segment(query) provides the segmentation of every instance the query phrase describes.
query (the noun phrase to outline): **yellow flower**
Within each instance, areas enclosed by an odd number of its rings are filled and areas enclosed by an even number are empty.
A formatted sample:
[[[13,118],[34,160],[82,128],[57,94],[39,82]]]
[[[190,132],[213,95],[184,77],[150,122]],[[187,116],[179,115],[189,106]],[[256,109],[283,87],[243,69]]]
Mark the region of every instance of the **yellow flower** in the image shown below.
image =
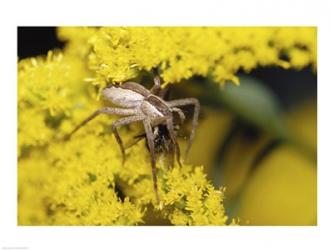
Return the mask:
[[[289,146],[284,145],[278,148],[265,158],[246,185],[240,199],[239,211],[239,215],[243,220],[248,221],[252,225],[317,225],[317,180],[315,163]]]
[[[50,112],[51,116],[55,116],[70,109],[73,104],[71,99],[76,93],[80,89],[80,85],[85,75],[83,64],[76,58],[64,56],[61,52],[57,52],[49,51],[46,58],[38,57],[21,60],[18,65],[18,100],[21,110],[32,107],[34,107],[39,110],[37,111],[46,110]]]
[[[59,33],[62,39],[69,40],[68,51],[77,50],[78,44],[85,48],[90,45],[91,49],[88,57],[90,70],[96,71],[94,83],[103,87],[109,82],[121,82],[135,77],[143,70],[148,71],[156,67],[160,68],[164,83],[175,83],[196,75],[207,76],[211,74],[217,83],[223,83],[228,80],[238,84],[237,72],[242,69],[248,72],[258,66],[279,65],[277,66],[301,68],[309,64],[316,65],[316,28],[279,27],[255,28],[240,28],[176,27],[111,27],[106,27],[99,29],[87,30],[87,28],[60,28]],[[285,56],[289,59],[281,59]]]

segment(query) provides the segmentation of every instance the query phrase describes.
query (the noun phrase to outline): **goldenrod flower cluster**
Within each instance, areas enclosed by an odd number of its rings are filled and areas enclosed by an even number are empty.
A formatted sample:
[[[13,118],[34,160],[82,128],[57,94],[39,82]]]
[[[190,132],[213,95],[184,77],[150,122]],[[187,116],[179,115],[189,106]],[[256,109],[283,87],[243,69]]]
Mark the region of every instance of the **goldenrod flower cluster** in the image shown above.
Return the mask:
[[[177,166],[170,170],[164,166],[162,157],[158,165],[158,185],[162,203],[162,207],[156,204],[153,188],[149,155],[143,141],[128,149],[126,164],[122,165],[119,147],[111,133],[110,126],[116,118],[103,116],[99,117],[83,128],[68,141],[62,140],[76,125],[103,104],[98,100],[99,90],[109,83],[126,81],[137,76],[142,72],[158,68],[165,84],[178,82],[196,75],[207,77],[212,76],[216,82],[223,83],[230,80],[238,84],[237,71],[242,70],[249,71],[259,66],[276,65],[284,67],[301,68],[309,64],[316,65],[315,28],[121,28],[89,28],[67,27],[58,29],[59,38],[68,41],[64,51],[50,50],[46,56],[20,60],[18,64],[18,156],[18,225],[131,225],[144,224],[148,209],[153,205],[155,211],[174,225],[219,225],[234,224],[235,220],[228,221],[223,205],[224,189],[215,189],[205,175],[203,168],[185,165],[181,169]],[[138,126],[132,125],[120,131],[124,140],[129,142],[138,132]]]
[[[165,83],[176,83],[183,79],[187,79],[195,75],[207,76],[211,74],[216,82],[223,83],[228,80],[239,83],[236,73],[241,69],[247,72],[259,66],[277,65],[286,68],[292,67],[301,68],[311,63],[316,65],[316,28],[283,28],[273,27],[261,28],[242,28],[238,27],[230,28],[195,27],[187,28],[164,27],[128,28],[112,27],[98,29],[86,28],[79,30],[75,28],[60,28],[59,33],[61,39],[69,41],[68,51],[84,56],[88,54],[89,67],[96,73],[95,78],[91,80],[96,84],[104,86],[108,82],[121,82],[133,78],[142,70],[148,71],[157,67],[162,71],[161,75]]]

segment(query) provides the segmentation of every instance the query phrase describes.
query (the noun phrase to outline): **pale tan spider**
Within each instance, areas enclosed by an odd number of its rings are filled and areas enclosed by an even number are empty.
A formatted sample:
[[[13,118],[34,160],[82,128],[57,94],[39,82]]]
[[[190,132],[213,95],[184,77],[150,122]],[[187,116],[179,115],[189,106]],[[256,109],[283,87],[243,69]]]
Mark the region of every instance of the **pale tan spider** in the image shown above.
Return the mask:
[[[199,101],[194,98],[187,98],[168,101],[163,100],[165,90],[161,88],[160,79],[157,75],[154,79],[154,86],[149,90],[137,83],[133,82],[126,82],[118,86],[112,85],[105,88],[102,92],[102,95],[105,99],[120,107],[106,107],[100,108],[79,124],[67,137],[67,140],[81,127],[100,114],[117,115],[126,116],[115,121],[112,125],[112,131],[120,147],[122,154],[123,164],[125,161],[125,148],[117,130],[119,126],[127,125],[136,122],[143,122],[146,137],[151,158],[152,173],[153,179],[153,186],[158,204],[160,201],[157,189],[156,162],[156,158],[154,140],[158,133],[154,133],[153,129],[160,125],[166,125],[167,130],[172,143],[175,147],[176,155],[179,164],[181,165],[180,160],[180,151],[174,128],[173,113],[177,113],[182,124],[185,118],[184,113],[178,107],[189,105],[194,105],[194,113],[192,123],[192,128],[185,155],[186,160],[192,144],[197,126],[200,107]]]

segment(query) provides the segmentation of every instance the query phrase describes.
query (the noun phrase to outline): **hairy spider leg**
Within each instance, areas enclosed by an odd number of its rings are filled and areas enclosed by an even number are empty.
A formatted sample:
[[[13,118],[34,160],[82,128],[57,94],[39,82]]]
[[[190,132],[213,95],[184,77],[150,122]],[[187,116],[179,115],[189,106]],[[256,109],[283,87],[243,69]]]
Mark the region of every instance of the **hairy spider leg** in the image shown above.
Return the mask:
[[[198,120],[200,109],[200,104],[198,100],[194,98],[183,98],[185,99],[181,99],[169,101],[167,102],[169,106],[169,107],[174,108],[172,107],[177,107],[189,105],[193,105],[194,107],[194,113],[192,121],[192,128],[189,141],[185,152],[185,160],[187,160],[190,148],[191,148],[195,134],[195,131],[198,124]]]
[[[181,124],[183,124],[184,121],[186,117],[185,116],[182,110],[176,107],[175,107],[171,109],[172,112],[176,112],[178,115],[180,119]]]
[[[158,95],[158,93],[159,93],[161,89],[160,78],[159,76],[155,76],[154,79],[154,85],[150,90],[151,94]]]
[[[118,132],[117,127],[123,126],[132,123],[144,120],[145,116],[143,115],[134,115],[136,116],[131,116],[120,118],[120,119],[115,121],[112,125],[112,130],[117,142],[120,147],[122,154],[122,164],[124,165],[126,159],[125,150],[121,137],[120,137]]]
[[[126,82],[121,85],[118,87],[125,89],[131,90],[137,93],[142,95],[142,96],[146,97],[152,93],[147,89],[141,85],[135,82]]]
[[[152,126],[156,126],[164,122],[168,122],[168,118],[166,117],[158,117],[152,120],[143,115],[139,115],[141,116],[135,116],[125,117],[120,119],[113,123],[114,127],[115,128],[121,125],[125,125],[134,122],[141,121],[142,119],[144,127],[148,144],[150,154],[151,158],[152,176],[153,178],[153,186],[156,198],[158,204],[160,204],[160,200],[158,192],[157,176],[156,159],[155,149],[154,142],[154,135],[152,130]],[[117,131],[115,135],[119,144],[123,150],[123,145],[121,139],[118,134]],[[172,124],[172,120],[170,119],[171,124]]]
[[[135,82],[126,82],[120,85],[119,87],[124,89],[128,89],[140,94],[144,96],[145,97],[147,97],[152,94],[157,96],[161,89],[159,76],[155,76],[154,79],[154,86],[149,90],[144,87],[141,85]]]
[[[155,126],[163,122],[167,119],[164,117],[159,117],[151,121],[143,115],[132,115],[138,113],[137,111],[130,109],[104,107],[96,111],[87,118],[80,123],[65,139],[70,139],[71,136],[78,130],[100,114],[117,115],[131,115],[127,117],[121,118],[112,124],[112,129],[116,139],[121,149],[123,157],[123,164],[125,160],[125,152],[123,144],[116,128],[123,125],[127,125],[134,122],[143,121],[144,126],[149,149],[151,157],[151,161],[153,181],[153,185],[156,197],[158,204],[160,203],[157,186],[156,163],[156,159],[154,145],[154,136],[152,132],[152,126]]]
[[[167,118],[168,117],[157,117],[152,120],[148,119],[150,118],[145,117],[143,121],[144,129],[145,129],[146,137],[150,154],[151,158],[152,173],[153,179],[153,186],[156,198],[158,204],[160,204],[160,199],[158,194],[157,179],[156,157],[155,151],[154,140],[154,134],[152,128],[153,127],[165,122],[166,122]]]
[[[134,140],[126,145],[125,148],[126,149],[127,149],[135,145],[144,138],[145,138],[145,133],[141,134],[140,134],[134,137]],[[186,119],[186,118],[182,110],[178,108],[172,108],[172,112],[176,112],[178,115],[180,119],[181,124],[183,124],[185,119]]]
[[[104,107],[97,110],[84,120],[76,127],[72,130],[72,132],[68,134],[65,138],[65,140],[67,140],[71,138],[71,136],[90,121],[96,117],[101,114],[116,115],[123,115],[127,116],[130,115],[134,115],[137,113],[136,111],[131,109],[119,108]]]
[[[156,95],[161,98],[164,99],[164,98],[166,94],[168,89],[167,87],[162,89],[161,86],[161,81],[159,76],[155,76],[154,79],[154,85],[150,90],[151,94]]]
[[[180,161],[180,150],[179,145],[176,139],[176,134],[175,136],[174,129],[172,119],[172,117],[171,117],[167,119],[166,124],[167,122],[167,127],[170,137],[172,141],[173,145],[175,145],[175,149],[176,153],[177,161],[180,167],[182,166],[181,162]]]
[[[152,172],[153,180],[153,186],[158,204],[160,204],[160,199],[158,194],[157,179],[157,178],[156,159],[154,143],[154,135],[152,130],[152,126],[150,121],[149,118],[147,118],[143,120],[144,128],[145,128],[146,136],[150,153],[151,159]]]
[[[172,142],[170,145],[166,143],[168,142],[166,141],[165,140],[166,149],[167,147],[167,152],[169,152],[168,161],[169,161],[168,164],[168,168],[171,169],[174,167],[174,160],[175,150],[175,146]],[[170,160],[171,158],[171,162]]]
[[[154,78],[154,85],[159,87],[161,84],[161,80],[159,76],[157,74]]]

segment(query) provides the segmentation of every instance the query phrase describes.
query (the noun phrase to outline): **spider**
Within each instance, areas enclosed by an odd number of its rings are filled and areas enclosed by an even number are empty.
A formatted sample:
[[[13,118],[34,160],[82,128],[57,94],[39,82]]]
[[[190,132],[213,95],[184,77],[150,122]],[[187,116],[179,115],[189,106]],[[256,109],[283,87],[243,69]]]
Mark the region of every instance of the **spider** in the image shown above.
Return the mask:
[[[185,121],[185,116],[183,112],[179,107],[189,105],[194,105],[194,113],[192,121],[192,128],[185,154],[185,160],[186,160],[195,135],[195,130],[198,124],[198,119],[200,107],[199,101],[194,98],[187,98],[168,101],[164,101],[165,89],[161,88],[160,80],[159,76],[154,76],[154,86],[149,90],[135,82],[126,82],[121,85],[110,85],[102,90],[102,96],[108,101],[119,107],[103,107],[97,110],[79,124],[65,139],[68,139],[79,129],[100,114],[126,116],[115,121],[112,125],[112,131],[119,146],[122,154],[122,162],[124,165],[125,159],[125,150],[123,142],[118,132],[118,127],[137,122],[143,122],[145,133],[150,154],[153,180],[153,186],[157,202],[160,203],[157,186],[156,165],[156,154],[154,142],[159,135],[158,130],[159,126],[164,125],[168,132],[171,143],[175,147],[175,151],[178,163],[181,167],[180,156],[180,151],[175,132],[173,114],[175,113],[179,116],[181,124]]]

